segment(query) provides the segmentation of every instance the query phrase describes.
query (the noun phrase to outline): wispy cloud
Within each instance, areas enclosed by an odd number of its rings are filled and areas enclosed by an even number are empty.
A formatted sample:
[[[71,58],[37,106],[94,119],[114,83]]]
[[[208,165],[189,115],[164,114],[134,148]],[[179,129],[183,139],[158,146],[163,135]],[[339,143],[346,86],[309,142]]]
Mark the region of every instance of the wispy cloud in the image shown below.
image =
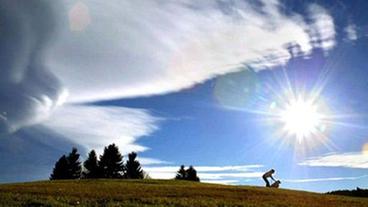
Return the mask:
[[[339,167],[352,168],[356,168],[367,169],[368,167],[368,154],[360,152],[351,152],[349,153],[334,153],[316,157],[311,158],[299,163],[299,165],[305,166],[320,167]]]
[[[358,39],[357,29],[355,25],[354,24],[350,24],[346,27],[345,28],[346,35],[348,40],[352,40],[353,41]]]
[[[253,169],[258,169],[263,167],[263,165],[256,164],[254,165],[242,165],[222,166],[196,166],[195,169],[200,172],[214,172],[233,171],[238,171],[245,172],[243,171],[249,172],[255,170]],[[179,167],[177,166],[159,166],[155,167],[149,167],[150,171],[161,172],[175,172],[177,171]]]
[[[317,182],[321,182],[336,181],[353,180],[357,180],[368,177],[368,175],[361,175],[363,176],[347,177],[335,177],[321,178],[317,178],[299,179],[282,179],[283,182],[292,183],[300,183]]]
[[[241,173],[237,172],[223,173],[201,173],[199,170],[198,176],[204,179],[211,179],[216,180],[226,178],[261,178],[264,172],[247,172]]]
[[[311,37],[312,46],[322,48],[326,50],[331,49],[336,44],[335,37],[336,33],[333,19],[324,8],[316,4],[311,4],[309,7],[310,16],[313,21],[309,30]]]
[[[141,164],[144,165],[157,165],[162,164],[160,165],[165,164],[171,164],[171,162],[166,161],[158,159],[145,157],[139,157],[138,159]]]
[[[112,0],[105,2],[94,0],[77,2],[66,0],[55,2],[33,0],[23,1],[10,1],[0,0],[1,4],[8,12],[0,14],[3,20],[0,51],[3,55],[2,69],[0,79],[0,114],[6,113],[5,118],[0,119],[0,130],[13,132],[22,127],[44,122],[65,101],[82,103],[115,98],[133,97],[167,93],[181,90],[223,74],[240,70],[245,65],[250,65],[257,70],[267,69],[274,66],[284,64],[294,55],[309,55],[315,47],[330,50],[335,43],[335,32],[332,18],[324,8],[314,5],[309,8],[306,16],[295,13],[284,14],[279,1],[263,1],[258,7],[246,1],[234,1],[224,5],[214,1],[199,2],[194,0],[172,1],[128,1]],[[53,114],[52,123],[56,119]]]
[[[0,12],[0,19],[2,19],[2,34],[0,38],[1,67],[0,74],[0,134],[7,133],[12,133],[25,126],[29,126],[45,120],[47,117],[61,101],[65,90],[60,81],[44,64],[43,59],[47,45],[51,38],[56,28],[56,24],[53,12],[59,5],[58,3],[53,4],[34,0],[26,1],[12,1],[0,0],[0,3],[5,12]]]
[[[68,102],[82,102],[116,98],[142,96],[167,93],[181,90],[223,74],[240,70],[245,65],[250,65],[256,70],[268,69],[274,66],[286,64],[292,56],[309,55],[314,48],[331,49],[335,44],[335,30],[333,20],[328,11],[314,4],[306,8],[306,16],[296,13],[286,14],[282,12],[280,2],[264,0],[257,6],[247,1],[236,1],[220,4],[215,1],[198,2],[193,0],[173,1],[128,1],[112,0],[102,3],[97,0],[83,1],[85,2],[63,1],[65,7],[72,15],[68,22],[61,22],[59,26],[60,34],[50,47],[46,60],[47,64],[70,92]]]
[[[65,137],[76,143],[81,145],[89,149],[95,149],[100,152],[104,146],[113,143],[117,144],[121,149],[122,153],[127,153],[133,151],[143,151],[147,149],[146,147],[135,143],[136,140],[144,136],[148,136],[149,135],[158,129],[158,124],[160,119],[153,116],[146,110],[142,109],[135,109],[122,107],[100,106],[72,105],[66,105],[56,110],[47,122],[46,121],[43,125]],[[143,159],[143,161],[152,162],[158,162],[158,160],[153,160]]]
[[[197,171],[198,175],[203,182],[216,183],[223,183],[221,184],[230,183],[234,183],[232,184],[238,183],[241,181],[248,181],[255,178],[260,178],[264,174],[260,171],[263,165],[237,165],[233,166],[194,166]],[[174,178],[179,168],[178,166],[158,166],[152,167],[148,166],[144,166],[144,170],[149,173],[152,178],[165,179],[170,179]]]
[[[221,166],[198,166],[196,169],[203,172],[208,172],[225,171],[251,171],[254,169],[261,168],[264,166],[262,165],[256,164],[254,165],[239,165]]]

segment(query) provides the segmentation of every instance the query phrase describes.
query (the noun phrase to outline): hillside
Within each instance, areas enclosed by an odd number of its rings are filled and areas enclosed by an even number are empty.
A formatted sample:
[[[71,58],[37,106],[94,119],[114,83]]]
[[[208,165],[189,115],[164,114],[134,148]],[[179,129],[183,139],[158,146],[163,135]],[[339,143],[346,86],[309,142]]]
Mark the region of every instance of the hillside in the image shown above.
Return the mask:
[[[329,195],[298,191],[278,189],[268,189],[259,187],[241,186],[231,186],[210,184],[196,183],[181,181],[145,180],[141,181],[129,180],[82,180],[80,181],[50,181],[0,185],[0,206],[145,206],[149,207],[154,206],[194,206],[198,207],[203,206],[260,206],[264,207],[269,206],[290,206],[301,207],[305,206],[326,207],[346,206],[353,207],[358,207],[368,206],[368,199]]]

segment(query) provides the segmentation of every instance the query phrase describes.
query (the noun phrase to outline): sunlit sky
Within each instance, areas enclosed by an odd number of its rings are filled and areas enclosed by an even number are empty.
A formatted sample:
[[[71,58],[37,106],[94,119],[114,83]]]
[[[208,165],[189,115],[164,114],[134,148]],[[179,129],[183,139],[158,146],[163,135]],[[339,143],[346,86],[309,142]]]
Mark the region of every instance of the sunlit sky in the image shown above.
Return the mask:
[[[263,186],[261,175],[271,168],[276,170],[275,178],[282,180],[281,187],[322,192],[339,189],[368,188],[368,126],[368,70],[366,62],[368,51],[368,3],[364,1],[297,1],[293,0],[209,1],[179,1],[63,0],[56,2],[39,0],[17,1],[0,0],[0,58],[0,182],[15,182],[48,179],[54,163],[61,155],[70,151],[76,145],[84,158],[89,150],[96,149],[99,154],[107,144],[116,143],[124,154],[136,150],[144,169],[153,178],[172,179],[181,164],[195,166],[203,182]]]

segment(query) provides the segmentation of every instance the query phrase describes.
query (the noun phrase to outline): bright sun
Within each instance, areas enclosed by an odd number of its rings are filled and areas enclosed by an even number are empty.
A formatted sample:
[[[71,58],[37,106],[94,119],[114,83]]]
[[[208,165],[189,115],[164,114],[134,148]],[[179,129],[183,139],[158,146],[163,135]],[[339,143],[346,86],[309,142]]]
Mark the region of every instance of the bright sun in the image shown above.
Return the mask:
[[[322,123],[322,115],[318,111],[318,107],[310,101],[303,100],[302,98],[297,98],[299,99],[292,100],[288,103],[280,113],[280,120],[284,125],[284,130],[289,134],[296,136],[297,140],[301,141],[317,132],[320,128]]]

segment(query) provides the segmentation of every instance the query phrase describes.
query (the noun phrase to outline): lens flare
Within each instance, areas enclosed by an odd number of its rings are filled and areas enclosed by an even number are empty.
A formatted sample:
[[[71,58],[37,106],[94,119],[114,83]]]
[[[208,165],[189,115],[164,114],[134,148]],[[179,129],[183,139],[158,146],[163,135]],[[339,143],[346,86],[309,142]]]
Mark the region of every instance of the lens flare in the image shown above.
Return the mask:
[[[335,116],[329,109],[323,100],[321,96],[318,96],[314,93],[307,94],[307,93],[295,90],[296,91],[289,91],[283,94],[280,94],[279,98],[270,104],[269,108],[269,112],[271,119],[269,119],[277,129],[273,137],[278,137],[273,141],[281,143],[282,146],[294,146],[294,150],[300,155],[303,155],[321,145],[331,149],[333,145],[328,135],[334,121]]]
[[[368,155],[368,143],[365,143],[362,148],[362,152],[364,155]]]
[[[318,131],[322,125],[322,114],[318,112],[318,106],[311,101],[304,100],[301,97],[295,100],[291,100],[280,113],[280,119],[284,125],[283,129],[289,134],[293,134],[297,139],[300,142]]]

